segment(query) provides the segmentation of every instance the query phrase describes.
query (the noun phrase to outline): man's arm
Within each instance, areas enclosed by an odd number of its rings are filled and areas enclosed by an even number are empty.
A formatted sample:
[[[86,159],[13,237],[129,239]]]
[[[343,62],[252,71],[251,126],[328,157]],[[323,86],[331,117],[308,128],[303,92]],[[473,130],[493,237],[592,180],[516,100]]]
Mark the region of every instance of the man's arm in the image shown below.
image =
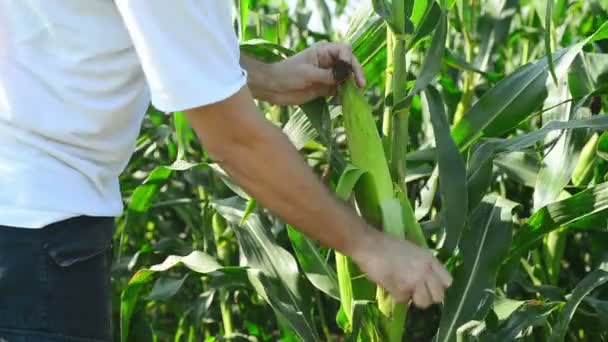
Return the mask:
[[[206,149],[239,185],[265,207],[312,238],[353,258],[371,278],[383,286],[404,303],[412,297],[417,305],[424,307],[443,300],[444,289],[451,281],[450,276],[428,251],[421,249],[406,241],[394,240],[371,227],[342,202],[335,198],[315,175],[283,133],[258,112],[248,88],[244,87],[235,95],[226,100],[184,112]]]

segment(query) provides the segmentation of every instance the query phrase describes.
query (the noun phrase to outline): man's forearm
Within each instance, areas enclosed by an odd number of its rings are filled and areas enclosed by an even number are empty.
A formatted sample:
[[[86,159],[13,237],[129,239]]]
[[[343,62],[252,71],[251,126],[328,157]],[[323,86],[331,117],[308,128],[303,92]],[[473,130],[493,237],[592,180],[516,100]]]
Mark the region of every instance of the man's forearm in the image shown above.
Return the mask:
[[[349,208],[342,202],[336,199],[317,177],[283,133],[258,113],[246,89],[232,98],[228,104],[224,103],[221,107],[187,112],[189,120],[209,152],[244,190],[257,199],[259,203],[312,238],[320,241],[327,246],[349,255],[361,248],[364,238],[374,236],[373,230]]]

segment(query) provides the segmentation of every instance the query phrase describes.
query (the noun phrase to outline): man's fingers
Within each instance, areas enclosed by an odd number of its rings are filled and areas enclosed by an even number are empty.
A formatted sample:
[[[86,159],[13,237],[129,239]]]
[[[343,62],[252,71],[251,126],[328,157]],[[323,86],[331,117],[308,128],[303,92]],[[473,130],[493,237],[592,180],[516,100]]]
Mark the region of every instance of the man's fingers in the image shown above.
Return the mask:
[[[353,71],[356,83],[360,87],[365,87],[365,78],[363,69],[360,63],[353,53],[351,45],[346,43],[318,43],[317,48],[317,57],[321,68],[331,68],[340,60],[346,62],[352,66]]]
[[[357,85],[361,88],[365,87],[365,80],[364,71],[360,63],[357,58],[353,55],[352,60],[352,64],[354,73],[357,83]]]
[[[432,269],[439,279],[445,288],[446,287],[450,287],[453,281],[453,279],[449,272],[446,270],[444,266],[440,264],[436,259],[432,263]]]
[[[429,307],[432,303],[431,296],[424,281],[419,281],[416,285],[413,296],[414,304],[419,307],[424,309]]]
[[[333,74],[332,70],[319,68],[311,65],[304,70],[306,79],[308,83],[312,85],[317,84],[322,84],[332,86],[336,84]]]
[[[426,285],[427,289],[431,296],[432,301],[437,304],[443,302],[444,296],[444,287],[441,283],[437,276],[433,273],[426,277]]]
[[[353,53],[352,48],[349,44],[337,44],[338,53],[337,54],[337,58],[348,63],[352,66],[356,82],[359,87],[365,87],[365,81],[363,69],[360,63]]]

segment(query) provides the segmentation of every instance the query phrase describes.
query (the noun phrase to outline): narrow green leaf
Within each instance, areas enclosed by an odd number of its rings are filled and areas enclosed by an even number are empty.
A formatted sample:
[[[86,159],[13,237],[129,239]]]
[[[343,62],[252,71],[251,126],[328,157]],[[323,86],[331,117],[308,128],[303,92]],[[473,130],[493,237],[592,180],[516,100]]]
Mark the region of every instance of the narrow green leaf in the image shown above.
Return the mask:
[[[432,81],[435,76],[439,73],[444,55],[448,26],[447,17],[445,13],[441,12],[437,27],[432,39],[431,45],[425,56],[418,78],[417,78],[414,86],[410,91],[407,97],[394,105],[393,111],[397,111],[409,106],[414,96],[427,87]]]
[[[569,324],[579,305],[586,296],[598,287],[608,282],[608,272],[599,268],[587,275],[576,287],[566,305],[559,315],[556,326],[554,327],[553,332],[549,339],[550,342],[559,342],[564,341]]]
[[[435,341],[440,342],[453,341],[460,326],[470,320],[479,320],[483,319],[493,303],[496,278],[498,269],[508,251],[511,240],[512,210],[517,204],[496,196],[492,195],[486,197],[469,218],[469,227],[464,233],[460,243],[460,249],[463,255],[463,266],[458,268],[455,273],[453,286],[448,290],[439,327]]]
[[[256,213],[251,213],[247,219],[245,225],[234,230],[242,252],[247,262],[249,280],[259,294],[271,307],[277,316],[284,319],[300,338],[306,341],[318,341],[318,336],[311,319],[307,314],[311,312],[307,307],[307,303],[301,297],[299,290],[299,272],[297,263],[293,256],[278,244],[264,225]],[[246,209],[246,203],[241,198],[231,198],[215,201],[213,204],[217,212],[229,222],[236,225],[241,221]]]
[[[152,279],[153,271],[147,270],[140,270],[132,277],[127,286],[121,295],[120,318],[120,328],[121,342],[129,342],[130,325],[130,321],[136,305],[140,289]]]
[[[502,323],[500,325],[497,331],[487,336],[484,341],[494,342],[511,341],[517,340],[529,327],[536,326],[541,326],[547,323],[549,315],[558,307],[553,304],[541,304],[541,305],[529,303],[519,308],[518,310],[511,314],[509,318]]]
[[[239,0],[239,8],[240,20],[241,36],[241,40],[246,40],[247,38],[246,36],[247,28],[249,21],[249,10],[250,0]]]
[[[288,226],[287,232],[296,256],[303,271],[308,279],[315,287],[331,297],[340,300],[340,295],[338,281],[336,271],[330,267],[322,256],[317,246],[302,233],[290,226]]]
[[[425,99],[429,106],[438,155],[440,192],[442,200],[442,208],[443,218],[447,228],[447,234],[446,241],[444,246],[447,252],[451,252],[455,249],[457,245],[466,222],[466,217],[468,210],[467,199],[468,201],[466,177],[466,169],[464,161],[459,151],[450,134],[450,128],[444,106],[443,100],[439,92],[433,87],[428,87],[424,94]]]
[[[552,27],[553,19],[552,21],[553,5],[553,0],[545,0],[547,1],[545,17],[545,30],[544,35],[545,49],[547,56],[547,61],[551,75],[555,84],[557,84],[558,80],[556,73],[553,59],[552,38]]]
[[[605,210],[608,209],[608,183],[602,183],[578,193],[567,199],[549,204],[534,213],[527,222],[525,226],[521,228],[515,236],[513,246],[509,257],[516,257],[531,247],[536,243],[546,234],[563,226],[567,226],[583,219],[599,214],[605,215]]]
[[[543,153],[545,154],[534,191],[533,197],[535,210],[555,200],[570,181],[572,174],[577,162],[586,132],[581,130],[550,131],[544,140],[546,147]],[[571,102],[563,103],[571,97],[566,80],[560,80],[558,84],[549,86],[549,95],[543,106],[554,109],[542,113],[543,122],[560,121],[567,121],[580,118],[579,106],[572,107]]]
[[[158,192],[161,186],[165,184],[171,175],[173,171],[165,167],[161,166],[155,168],[147,177],[140,187],[137,187],[132,196],[128,208],[128,210],[134,211],[140,213],[146,212],[150,207],[153,199]]]

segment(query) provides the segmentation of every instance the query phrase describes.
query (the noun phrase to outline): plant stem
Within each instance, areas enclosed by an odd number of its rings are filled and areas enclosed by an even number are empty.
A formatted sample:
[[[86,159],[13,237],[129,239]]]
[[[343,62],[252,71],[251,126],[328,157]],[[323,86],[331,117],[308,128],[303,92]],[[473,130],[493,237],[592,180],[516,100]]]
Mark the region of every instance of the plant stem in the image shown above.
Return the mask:
[[[383,130],[384,136],[388,138],[387,151],[389,165],[393,181],[397,183],[402,191],[408,193],[405,186],[406,166],[405,159],[408,143],[408,132],[409,108],[395,109],[394,105],[407,97],[407,84],[406,46],[404,38],[405,24],[405,0],[392,0],[392,22],[396,32],[387,30],[387,57],[386,86],[385,93],[392,89],[392,105],[389,112],[385,109],[384,115]],[[384,289],[378,288],[377,295],[379,309],[384,316],[383,323],[386,337],[389,342],[400,342],[404,333],[407,310],[406,305],[397,305]],[[405,224],[407,229],[415,228],[417,221],[413,225],[406,217]]]
[[[399,102],[407,97],[407,90],[406,86],[407,80],[406,49],[405,39],[402,33],[405,29],[405,0],[393,0],[393,22],[399,32],[392,32],[393,46],[393,50],[389,52],[393,63],[393,74],[392,83],[393,105]],[[409,141],[408,136],[409,108],[404,108],[396,110],[393,106],[392,111],[393,126],[391,144],[391,155],[389,155],[389,162],[391,166],[392,176],[396,179],[398,184],[402,185],[406,172],[406,167],[405,158]]]
[[[385,73],[385,98],[392,96],[393,88],[393,73],[394,69],[393,64],[393,47],[394,35],[389,27],[387,27],[387,61]],[[385,150],[389,156],[390,148],[390,139],[392,128],[392,124],[393,120],[392,115],[392,106],[384,106],[382,134],[385,145]],[[390,159],[389,162],[390,165]]]
[[[322,329],[325,336],[325,341],[330,342],[334,341],[333,340],[327,322],[325,315],[325,311],[323,306],[322,299],[321,294],[320,296],[320,291],[316,290],[315,292],[316,298],[317,308],[321,324]]]
[[[224,265],[229,262],[229,251],[225,244],[221,238],[226,228],[226,222],[223,217],[216,213],[214,213],[212,220],[212,225],[214,234],[218,260]],[[229,292],[222,288],[219,289],[220,303],[220,309],[225,337],[229,338],[233,333],[233,319],[228,301],[229,297]]]

